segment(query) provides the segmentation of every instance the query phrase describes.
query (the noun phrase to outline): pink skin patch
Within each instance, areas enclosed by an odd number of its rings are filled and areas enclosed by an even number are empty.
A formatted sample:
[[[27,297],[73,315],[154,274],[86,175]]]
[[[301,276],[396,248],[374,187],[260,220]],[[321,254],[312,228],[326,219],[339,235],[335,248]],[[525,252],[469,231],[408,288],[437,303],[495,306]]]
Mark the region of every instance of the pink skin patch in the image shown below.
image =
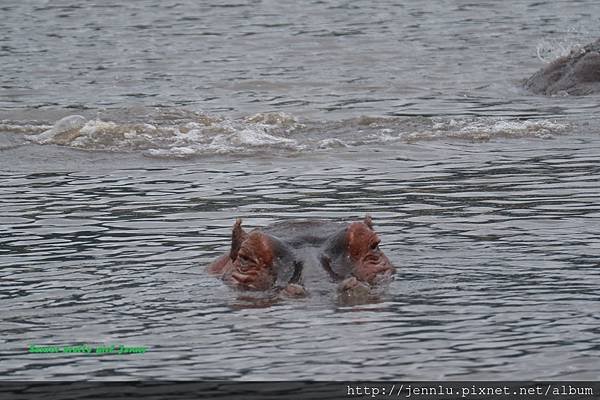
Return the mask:
[[[394,272],[394,267],[386,256],[379,248],[380,239],[367,222],[354,222],[348,227],[347,238],[348,247],[347,248],[348,254],[355,265],[353,269],[353,275],[361,281],[373,284],[382,277],[391,276]]]
[[[275,281],[275,273],[273,269],[274,254],[268,236],[260,232],[255,231],[250,233],[247,237],[241,244],[236,258],[232,263],[231,280],[233,285],[241,289],[252,290],[266,290],[272,287]]]
[[[217,276],[222,277],[227,274],[230,273],[233,268],[232,261],[228,254],[226,254],[221,256],[216,260],[207,268],[207,272],[212,275],[216,275]]]
[[[219,276],[227,282],[237,288],[248,290],[266,290],[273,286],[275,279],[275,274],[273,270],[273,262],[274,258],[273,249],[268,236],[258,231],[247,233],[241,228],[241,219],[237,219],[232,230],[232,238],[231,249],[229,253],[220,257],[211,264],[207,270],[211,274]]]

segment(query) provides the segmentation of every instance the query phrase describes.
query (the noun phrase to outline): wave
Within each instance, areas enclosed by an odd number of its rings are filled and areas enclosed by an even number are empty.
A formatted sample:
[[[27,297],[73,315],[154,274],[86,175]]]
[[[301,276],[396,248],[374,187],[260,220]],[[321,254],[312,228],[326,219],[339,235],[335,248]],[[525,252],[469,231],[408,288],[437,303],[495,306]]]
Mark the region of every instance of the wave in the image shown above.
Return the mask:
[[[22,134],[27,142],[42,145],[57,145],[92,151],[139,152],[151,157],[187,157],[216,154],[298,153],[348,147],[379,145],[395,142],[411,143],[420,141],[449,140],[486,141],[501,138],[548,138],[567,132],[569,124],[547,119],[525,120],[485,117],[463,118],[423,117],[378,117],[364,116],[338,121],[301,121],[296,117],[282,112],[262,113],[235,119],[192,112],[177,112],[167,111],[158,116],[136,116],[123,122],[108,118],[87,118],[81,115],[70,115],[60,119],[53,124],[7,121],[0,121],[0,131]]]

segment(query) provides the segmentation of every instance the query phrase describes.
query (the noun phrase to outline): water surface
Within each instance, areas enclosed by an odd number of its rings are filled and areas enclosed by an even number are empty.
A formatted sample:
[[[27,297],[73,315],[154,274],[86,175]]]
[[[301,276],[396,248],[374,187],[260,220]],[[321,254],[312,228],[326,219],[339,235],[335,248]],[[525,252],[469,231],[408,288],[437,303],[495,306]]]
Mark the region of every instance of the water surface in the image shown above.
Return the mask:
[[[527,94],[518,83],[549,60],[598,37],[598,3],[517,1],[496,3],[334,1],[305,4],[264,0],[214,3],[149,1],[141,4],[5,1],[0,9],[0,251],[0,371],[3,379],[173,379],[226,378],[245,380],[314,379],[599,379],[600,351],[600,239],[600,129],[597,97],[543,97]],[[339,304],[335,294],[268,303],[247,299],[206,274],[204,267],[228,249],[231,226],[237,216],[250,228],[292,219],[321,218],[339,221],[361,220],[367,212],[372,215],[386,254],[398,268],[396,279],[379,301],[353,305]],[[147,346],[147,353],[127,355],[27,354],[27,345],[67,345],[77,344]]]

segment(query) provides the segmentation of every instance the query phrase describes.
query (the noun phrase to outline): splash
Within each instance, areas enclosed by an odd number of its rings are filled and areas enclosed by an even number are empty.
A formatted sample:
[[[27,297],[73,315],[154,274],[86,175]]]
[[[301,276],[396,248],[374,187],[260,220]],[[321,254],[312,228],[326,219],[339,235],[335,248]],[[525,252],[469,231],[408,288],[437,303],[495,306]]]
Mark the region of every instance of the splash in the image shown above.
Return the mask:
[[[536,52],[538,59],[545,63],[549,63],[561,57],[565,57],[574,52],[582,52],[585,44],[594,41],[598,36],[600,32],[597,28],[591,28],[578,24],[569,26],[561,33],[559,37],[549,38],[544,38],[539,41],[536,47]]]
[[[153,123],[121,123],[96,119],[87,120],[81,115],[70,115],[59,120],[51,128],[36,135],[25,136],[31,142],[39,144],[53,144],[88,150],[119,151],[123,152],[141,151],[151,156],[168,157],[185,157],[197,154],[206,154],[245,153],[253,149],[283,149],[299,151],[304,148],[295,139],[287,137],[300,126],[294,117],[281,113],[264,113],[238,120],[231,120],[203,115],[195,115],[192,120],[160,121]]]
[[[571,52],[583,51],[583,46],[578,42],[574,42],[568,39],[543,39],[538,44],[536,48],[536,53],[539,60],[545,63],[549,63],[559,58],[568,56]]]
[[[52,144],[93,151],[140,152],[151,157],[184,158],[202,155],[221,154],[232,154],[243,155],[280,153],[284,154],[332,150],[338,148],[385,145],[397,142],[410,143],[443,139],[466,140],[474,142],[505,138],[549,138],[565,132],[569,126],[552,120],[520,120],[479,117],[475,118],[373,117],[364,116],[340,121],[305,121],[301,123],[293,116],[283,113],[260,113],[237,119],[231,119],[201,114],[169,115],[169,118],[142,118],[145,122],[118,122],[96,118],[88,119],[80,115],[72,115],[65,117],[43,130],[25,136],[30,142],[43,145]]]
[[[548,139],[553,137],[558,134],[564,133],[567,129],[568,125],[553,121],[547,120],[510,120],[487,118],[474,118],[472,119],[457,119],[443,120],[434,122],[431,130],[423,132],[416,132],[405,135],[404,137],[408,142],[412,142],[422,140],[448,139],[452,138],[477,142],[478,141],[487,141],[498,138],[535,138]]]

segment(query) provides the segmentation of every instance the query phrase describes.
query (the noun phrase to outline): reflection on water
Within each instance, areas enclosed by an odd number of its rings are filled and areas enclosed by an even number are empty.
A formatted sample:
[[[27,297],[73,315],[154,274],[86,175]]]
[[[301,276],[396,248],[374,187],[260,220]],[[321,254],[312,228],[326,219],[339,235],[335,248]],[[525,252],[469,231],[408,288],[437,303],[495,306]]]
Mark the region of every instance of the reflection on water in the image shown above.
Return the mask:
[[[430,142],[396,145],[364,151],[346,150],[295,158],[216,158],[190,161],[152,160],[121,155],[79,153],[52,147],[6,151],[0,191],[0,246],[1,348],[9,361],[0,367],[3,377],[83,379],[93,377],[190,379],[200,377],[256,379],[516,378],[598,378],[599,332],[600,187],[597,137],[567,136],[552,140],[514,140],[475,144]],[[249,228],[291,218],[325,218],[347,220],[361,218],[367,212],[372,214],[386,254],[398,268],[397,277],[379,303],[338,306],[334,294],[266,303],[244,299],[204,272],[204,267],[227,247],[234,217],[241,216]],[[148,346],[146,354],[125,356],[43,355],[25,353],[27,344],[72,344]],[[76,158],[101,160],[87,164]]]

